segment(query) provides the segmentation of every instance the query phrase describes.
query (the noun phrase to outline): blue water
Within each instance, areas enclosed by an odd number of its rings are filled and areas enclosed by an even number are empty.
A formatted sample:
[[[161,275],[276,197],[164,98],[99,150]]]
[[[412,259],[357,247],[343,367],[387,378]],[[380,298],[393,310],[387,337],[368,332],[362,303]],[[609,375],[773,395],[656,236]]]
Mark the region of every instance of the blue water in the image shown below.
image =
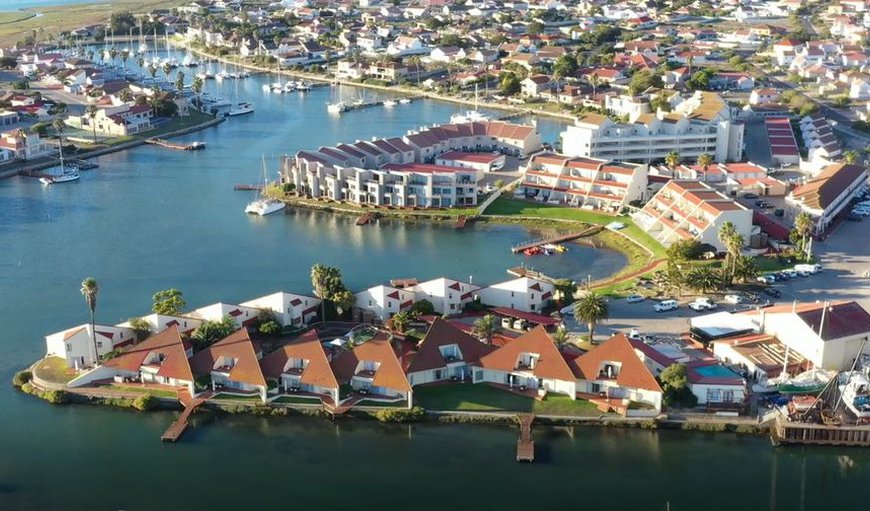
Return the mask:
[[[78,4],[96,3],[101,1],[107,4],[111,3],[104,0],[0,0],[0,11],[12,11],[21,9],[36,8],[52,6]]]

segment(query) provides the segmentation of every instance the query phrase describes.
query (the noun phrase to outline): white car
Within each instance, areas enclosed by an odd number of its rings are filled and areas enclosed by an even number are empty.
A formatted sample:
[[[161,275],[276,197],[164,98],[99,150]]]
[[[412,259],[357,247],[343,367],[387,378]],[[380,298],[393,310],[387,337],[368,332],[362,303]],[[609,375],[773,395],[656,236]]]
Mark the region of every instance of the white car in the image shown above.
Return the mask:
[[[675,300],[664,300],[659,302],[654,305],[654,312],[665,312],[675,310],[678,308],[678,302]]]
[[[699,312],[711,310],[715,309],[718,306],[708,298],[704,297],[698,297],[687,306],[694,311]]]
[[[637,294],[631,294],[625,298],[626,303],[637,303],[641,302],[645,300],[645,297],[641,295]]]
[[[733,294],[729,294],[724,297],[724,301],[730,304],[740,304],[743,302],[743,298],[741,296]]]
[[[759,275],[756,280],[761,283],[766,284],[773,284],[776,282],[775,278],[771,275]]]

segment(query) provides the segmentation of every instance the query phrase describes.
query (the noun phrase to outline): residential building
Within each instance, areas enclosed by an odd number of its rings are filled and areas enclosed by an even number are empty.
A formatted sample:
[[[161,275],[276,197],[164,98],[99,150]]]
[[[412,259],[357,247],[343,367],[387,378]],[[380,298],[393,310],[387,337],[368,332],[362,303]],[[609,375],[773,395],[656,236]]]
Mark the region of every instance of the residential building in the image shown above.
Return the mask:
[[[544,395],[549,392],[566,395],[575,401],[577,392],[576,376],[544,328],[540,326],[491,352],[480,357],[480,364],[473,371],[473,382],[495,384],[519,391],[537,391],[538,395]]]
[[[258,321],[261,309],[247,306],[228,304],[220,302],[206,306],[193,310],[189,315],[197,319],[209,321],[220,321],[226,317],[231,317],[237,328],[240,328],[250,325]]]
[[[671,111],[639,114],[630,119],[628,123],[620,123],[600,114],[588,114],[578,118],[575,124],[568,127],[561,135],[563,151],[567,156],[578,156],[626,161],[649,162],[661,160],[677,146],[682,157],[693,158],[705,153],[712,155],[716,161],[742,160],[743,142],[743,124],[736,121],[736,115],[720,96],[711,92],[698,91],[687,99],[675,94],[670,100]]]
[[[472,370],[479,365],[480,358],[492,352],[495,348],[484,343],[441,318],[436,318],[433,322],[422,341],[418,344],[416,352],[412,352],[410,363],[406,372],[408,380],[412,386],[441,381],[464,381],[472,379]]]
[[[475,285],[447,278],[439,278],[416,284],[407,289],[415,293],[415,301],[427,300],[432,304],[435,312],[441,315],[462,313],[466,304],[473,301],[474,293],[481,288]]]
[[[792,210],[790,216],[797,216],[800,212],[805,212],[812,216],[814,221],[814,229],[816,233],[822,233],[828,228],[838,214],[850,206],[852,199],[867,184],[867,169],[861,166],[842,163],[836,163],[827,166],[815,177],[792,190],[786,198],[786,205]]]
[[[29,132],[24,136],[20,136],[19,130],[13,130],[0,133],[0,148],[8,151],[17,159],[32,159],[50,155],[57,153],[57,148],[49,144],[36,133]]]
[[[90,324],[83,324],[52,334],[45,337],[47,355],[63,358],[66,362],[68,367],[78,369],[91,366],[95,363],[94,345],[96,342],[96,352],[101,358],[110,352],[136,342],[136,333],[129,327],[96,324],[93,331]]]
[[[397,354],[389,340],[379,335],[373,339],[343,352],[332,360],[331,364],[338,383],[342,385],[348,385],[356,392],[373,401],[384,400],[405,400],[409,409],[413,407],[413,391],[404,372]]]
[[[694,360],[685,364],[687,372],[688,387],[696,397],[699,405],[708,405],[708,407],[727,405],[734,406],[741,406],[749,392],[744,378],[715,360]]]
[[[355,298],[354,307],[371,312],[374,316],[382,321],[388,320],[398,312],[408,310],[414,304],[416,295],[414,291],[407,289],[401,289],[384,285],[379,285],[357,293],[355,293]]]
[[[505,155],[496,152],[492,153],[478,152],[449,151],[436,157],[435,162],[436,165],[451,167],[459,167],[473,169],[478,171],[478,177],[482,178],[486,172],[503,169],[505,162]]]
[[[242,306],[260,310],[268,310],[275,314],[277,321],[283,326],[300,326],[307,325],[317,317],[320,311],[321,299],[313,297],[283,292],[278,292],[241,303]]]
[[[152,127],[151,120],[154,116],[154,111],[149,105],[133,105],[121,104],[123,105],[98,108],[95,117],[84,114],[78,116],[70,115],[65,119],[65,123],[74,128],[96,133],[107,136],[126,136],[148,130]]]
[[[726,222],[731,222],[739,234],[748,242],[752,227],[752,211],[739,203],[717,191],[705,183],[694,181],[671,180],[654,195],[634,217],[639,226],[665,246],[682,239],[693,239],[713,246],[720,250],[726,249],[718,238],[719,229]]]
[[[180,333],[186,335],[190,334],[202,323],[201,319],[185,316],[164,315],[162,314],[154,313],[141,317],[150,327],[150,334],[158,333],[172,327],[177,327]],[[118,324],[119,327],[131,328],[129,321]]]
[[[647,186],[648,165],[615,162],[583,157],[572,157],[551,153],[538,153],[531,157],[527,165],[522,170],[523,176],[518,190],[527,197],[550,203],[569,204],[573,206],[618,211],[632,201],[641,199]]]
[[[318,398],[329,404],[334,405],[339,402],[339,385],[330,365],[329,358],[315,330],[310,330],[297,339],[286,344],[265,356],[260,362],[263,374],[267,379],[276,380],[283,391],[297,393],[301,398],[311,394],[314,399]]]
[[[488,305],[496,307],[505,307],[526,312],[540,312],[546,308],[552,300],[554,289],[552,284],[528,277],[519,278],[495,284],[481,289],[477,292],[482,303]]]
[[[256,394],[264,403],[267,398],[267,384],[259,363],[262,356],[262,351],[258,344],[251,340],[247,328],[242,328],[197,353],[190,360],[191,369],[195,377],[209,377],[212,391],[217,393],[240,394],[245,395]]]

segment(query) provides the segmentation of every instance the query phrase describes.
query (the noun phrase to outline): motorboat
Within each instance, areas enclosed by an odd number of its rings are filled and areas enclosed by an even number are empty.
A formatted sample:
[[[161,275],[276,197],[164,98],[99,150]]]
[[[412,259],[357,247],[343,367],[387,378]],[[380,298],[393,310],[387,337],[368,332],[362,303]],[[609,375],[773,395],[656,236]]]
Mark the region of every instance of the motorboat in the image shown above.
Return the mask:
[[[841,388],[843,402],[848,409],[855,415],[859,422],[865,422],[870,421],[870,380],[866,374],[859,372],[852,374]]]
[[[250,77],[250,73],[244,70],[241,70],[237,75],[238,78],[243,79]]]
[[[296,84],[296,90],[301,91],[307,91],[311,90],[311,87],[309,83],[304,81],[297,81]]]
[[[206,72],[201,72],[196,74],[196,76],[202,80],[206,80],[215,79],[215,75],[208,71],[204,71]]]
[[[458,113],[451,116],[450,122],[453,124],[460,124],[476,122],[487,122],[491,120],[489,116],[480,112],[476,110],[472,110],[462,113]]]
[[[271,85],[267,83],[268,84],[263,84],[262,87],[261,87],[264,92],[270,92],[271,90]]]
[[[400,104],[409,104],[411,103],[411,99],[407,98],[401,98],[399,101]]]
[[[384,106],[390,108],[396,106],[397,102],[394,100],[385,100],[383,103]]]
[[[295,91],[295,86],[293,82],[289,81],[284,84],[283,88],[283,92],[288,93]]]
[[[225,71],[221,71],[215,74],[215,79],[218,81],[222,81],[228,79],[229,79],[230,75]]]
[[[231,107],[227,115],[232,116],[236,116],[253,113],[254,111],[254,105],[249,102],[242,101],[237,103]]]
[[[345,112],[349,110],[349,106],[346,102],[342,101],[331,103],[327,103],[327,111],[330,113],[340,113]]]

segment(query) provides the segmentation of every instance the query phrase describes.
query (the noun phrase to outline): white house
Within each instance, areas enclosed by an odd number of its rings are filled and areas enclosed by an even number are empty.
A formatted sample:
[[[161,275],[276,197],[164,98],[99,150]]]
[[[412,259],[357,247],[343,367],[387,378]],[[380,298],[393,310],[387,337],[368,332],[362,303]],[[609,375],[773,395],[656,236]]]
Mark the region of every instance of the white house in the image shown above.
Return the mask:
[[[492,352],[495,348],[482,342],[440,318],[436,318],[417,348],[406,371],[408,380],[411,386],[447,380],[462,381],[471,380],[473,367],[479,366],[480,358]]]
[[[730,404],[738,405],[743,402],[748,392],[745,380],[739,375],[715,360],[695,360],[685,364],[687,371],[688,386],[697,398],[699,405]]]
[[[340,384],[349,385],[357,392],[364,392],[372,400],[405,400],[409,410],[413,405],[413,394],[411,386],[408,382],[397,354],[389,340],[381,337],[376,338],[345,351],[332,360],[331,365],[336,378]]]
[[[206,306],[193,310],[189,315],[195,318],[208,321],[219,321],[228,316],[232,318],[237,328],[241,328],[258,320],[261,309],[255,307],[229,304],[220,302]]]
[[[862,166],[837,163],[826,166],[816,177],[797,187],[786,197],[786,204],[791,209],[790,213],[794,216],[804,211],[814,218],[815,230],[818,233],[824,232],[838,214],[850,206],[851,200],[867,182],[867,170]]]
[[[408,288],[415,293],[415,301],[426,300],[432,303],[435,311],[439,314],[456,314],[462,312],[465,304],[473,300],[473,293],[481,288],[477,286],[448,278],[439,278],[420,283]]]
[[[51,334],[45,337],[47,355],[59,357],[65,359],[68,367],[77,369],[93,365],[95,360],[94,347],[94,341],[90,324],[84,324]],[[95,324],[97,353],[101,357],[114,350],[133,343],[136,339],[136,334],[133,329],[127,327]]]
[[[283,292],[278,292],[241,303],[240,305],[261,310],[271,310],[275,315],[279,323],[283,326],[293,325],[298,326],[307,324],[318,316],[321,299],[313,297]]]
[[[553,298],[554,286],[550,283],[527,277],[522,277],[493,285],[479,290],[478,294],[482,303],[488,305],[496,307],[506,307],[527,312],[541,312]]]
[[[355,294],[355,307],[372,312],[377,317],[384,321],[390,318],[398,312],[409,309],[414,303],[416,298],[416,294],[413,290],[396,288],[384,285],[378,285]]]
[[[140,317],[149,324],[151,334],[158,333],[174,326],[178,328],[179,332],[183,334],[189,334],[202,324],[202,320],[197,318],[182,316],[166,315],[154,313]],[[130,328],[130,321],[119,323],[118,327],[123,327]]]
[[[198,377],[206,376],[210,378],[212,391],[217,393],[240,394],[244,395],[255,394],[265,403],[267,396],[267,384],[261,369],[259,360],[262,356],[262,352],[258,345],[252,342],[247,329],[242,328],[194,355],[190,360],[190,365],[194,375]]]

